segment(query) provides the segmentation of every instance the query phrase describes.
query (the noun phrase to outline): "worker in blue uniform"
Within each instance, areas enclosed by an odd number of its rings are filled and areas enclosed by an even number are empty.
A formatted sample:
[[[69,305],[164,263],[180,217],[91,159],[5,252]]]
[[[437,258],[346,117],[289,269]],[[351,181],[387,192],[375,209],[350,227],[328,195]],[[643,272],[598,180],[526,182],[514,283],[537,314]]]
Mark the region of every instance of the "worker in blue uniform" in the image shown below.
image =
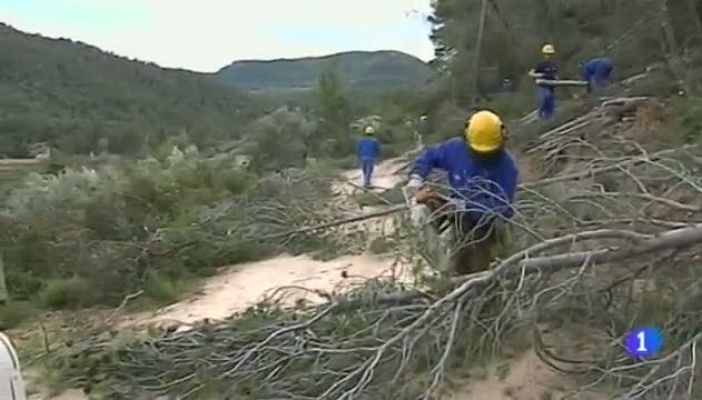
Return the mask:
[[[533,78],[547,80],[556,80],[558,72],[559,66],[555,58],[555,47],[551,44],[545,44],[542,49],[544,60],[537,64],[537,66],[528,73]],[[538,117],[543,120],[548,120],[554,116],[556,108],[556,98],[554,86],[544,83],[538,83]]]
[[[587,91],[590,92],[598,92],[608,86],[613,69],[613,63],[608,57],[596,57],[580,64],[581,80],[588,82]]]
[[[422,209],[430,214],[438,209],[437,198],[444,199],[443,208],[447,206],[453,209],[448,225],[453,228],[452,241],[456,248],[451,264],[454,274],[465,274],[488,269],[495,251],[506,242],[505,222],[514,216],[514,205],[518,176],[518,168],[515,158],[505,147],[505,128],[499,116],[490,111],[482,110],[472,115],[466,123],[464,135],[427,148],[414,163],[407,188],[413,194],[412,207],[413,215],[421,214]],[[439,195],[424,184],[425,179],[435,168],[446,172],[451,190],[448,198]]]
[[[364,136],[359,140],[357,148],[357,154],[361,167],[363,179],[363,185],[367,188],[371,187],[372,176],[374,169],[375,163],[380,153],[380,146],[378,140],[373,135],[375,134],[375,130],[373,126],[367,126],[364,131]]]

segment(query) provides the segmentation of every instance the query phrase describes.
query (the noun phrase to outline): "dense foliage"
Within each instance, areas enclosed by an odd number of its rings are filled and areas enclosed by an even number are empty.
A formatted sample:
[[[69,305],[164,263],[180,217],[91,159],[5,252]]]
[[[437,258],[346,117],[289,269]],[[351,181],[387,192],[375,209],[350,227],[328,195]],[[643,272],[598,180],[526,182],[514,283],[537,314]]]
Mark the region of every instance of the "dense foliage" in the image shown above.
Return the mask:
[[[56,40],[25,34],[5,25],[0,26],[0,156],[24,156],[30,143],[45,141],[67,153],[109,152],[134,154],[143,152],[172,136],[186,134],[193,142],[203,145],[240,136],[246,123],[259,114],[259,106],[255,100],[231,88],[223,87],[207,76],[186,71],[165,70],[155,65],[124,59],[84,44],[64,39]]]
[[[45,306],[61,308],[100,304],[116,304],[127,293],[143,288],[152,299],[167,301],[179,296],[185,279],[210,273],[218,266],[250,260],[282,250],[280,241],[264,238],[305,223],[313,216],[326,192],[328,179],[311,173],[301,175],[289,172],[286,179],[277,173],[257,176],[235,166],[231,159],[205,160],[194,150],[184,153],[175,147],[173,152],[162,160],[151,158],[141,161],[105,166],[98,169],[67,170],[59,176],[32,174],[22,186],[11,193],[0,216],[0,240],[10,294],[14,300],[42,301]],[[288,242],[288,250],[296,244]]]
[[[254,144],[251,148],[253,167],[258,170],[268,171],[292,167],[303,167],[307,164],[308,144],[312,139],[316,130],[316,123],[307,116],[300,110],[290,110],[285,107],[255,121],[249,128],[249,132]]]
[[[325,133],[327,143],[331,142],[332,148],[329,148],[333,153],[338,154],[351,150],[349,136],[346,129],[351,121],[351,113],[349,101],[345,94],[341,81],[337,74],[326,70],[320,77],[317,90],[319,97],[319,102],[318,106],[321,122],[321,130]],[[322,142],[321,147],[318,143],[314,147],[322,149],[327,146]]]

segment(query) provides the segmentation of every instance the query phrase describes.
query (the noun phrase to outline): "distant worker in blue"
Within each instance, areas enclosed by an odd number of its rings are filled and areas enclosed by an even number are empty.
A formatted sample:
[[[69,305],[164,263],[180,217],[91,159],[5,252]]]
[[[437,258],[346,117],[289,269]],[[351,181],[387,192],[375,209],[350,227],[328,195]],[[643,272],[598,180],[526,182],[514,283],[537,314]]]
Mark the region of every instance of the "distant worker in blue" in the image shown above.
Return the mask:
[[[488,110],[479,110],[466,121],[463,135],[426,148],[416,161],[411,171],[407,190],[411,195],[412,219],[416,223],[439,210],[451,209],[453,213],[440,222],[444,227],[436,225],[440,232],[452,227],[451,239],[454,250],[449,268],[456,274],[461,275],[488,269],[497,249],[507,241],[505,222],[514,216],[514,204],[518,178],[518,167],[515,158],[505,147],[505,127],[499,116]],[[449,196],[444,197],[423,184],[425,180],[434,169],[445,170],[451,188]]]
[[[375,163],[380,153],[380,146],[378,140],[373,136],[375,133],[375,128],[371,126],[367,126],[364,131],[364,136],[359,140],[357,148],[357,155],[361,165],[363,180],[363,185],[367,188],[371,187],[372,176]]]
[[[588,82],[587,90],[589,93],[598,91],[608,86],[610,82],[610,77],[613,70],[613,63],[608,57],[596,57],[580,64],[581,80]]]
[[[556,80],[558,72],[559,66],[555,58],[555,47],[551,44],[545,44],[542,49],[544,60],[537,64],[537,66],[528,73],[532,78],[548,80]],[[540,119],[545,120],[552,118],[555,113],[556,107],[556,98],[554,86],[546,83],[538,83],[538,115]]]

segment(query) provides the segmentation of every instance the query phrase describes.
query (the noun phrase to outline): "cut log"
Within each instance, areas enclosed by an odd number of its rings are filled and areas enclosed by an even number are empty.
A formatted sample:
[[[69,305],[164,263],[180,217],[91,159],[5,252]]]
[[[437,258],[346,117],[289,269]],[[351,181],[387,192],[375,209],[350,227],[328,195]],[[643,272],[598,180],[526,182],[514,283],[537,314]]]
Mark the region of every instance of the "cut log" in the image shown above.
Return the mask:
[[[537,85],[560,86],[587,86],[588,83],[586,81],[574,80],[554,80],[540,79],[541,78],[534,80]]]
[[[627,97],[608,99],[602,102],[602,107],[621,106],[637,105],[641,103],[646,102],[650,100],[650,98],[645,96],[641,96],[637,97]]]

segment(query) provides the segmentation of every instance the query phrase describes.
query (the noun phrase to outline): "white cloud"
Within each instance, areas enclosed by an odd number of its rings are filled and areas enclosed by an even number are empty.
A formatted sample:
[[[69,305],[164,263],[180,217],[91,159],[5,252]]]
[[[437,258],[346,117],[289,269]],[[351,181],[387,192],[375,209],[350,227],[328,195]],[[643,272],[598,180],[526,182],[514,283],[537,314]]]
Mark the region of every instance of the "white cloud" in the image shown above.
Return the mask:
[[[83,21],[55,21],[46,16],[40,17],[4,11],[0,4],[0,19],[18,28],[56,37],[61,36],[83,41],[118,54],[155,62],[163,66],[185,68],[202,71],[213,71],[237,59],[264,59],[322,55],[339,51],[393,49],[407,52],[428,61],[432,55],[432,46],[428,39],[429,29],[421,16],[428,14],[430,0],[261,0],[92,0],[91,7],[98,8],[119,9],[122,16],[125,8],[133,11],[133,18],[120,18],[114,21],[94,21],[88,25]],[[54,0],[60,3],[80,2],[82,7],[88,7],[86,0]],[[294,34],[299,27],[304,34]]]

